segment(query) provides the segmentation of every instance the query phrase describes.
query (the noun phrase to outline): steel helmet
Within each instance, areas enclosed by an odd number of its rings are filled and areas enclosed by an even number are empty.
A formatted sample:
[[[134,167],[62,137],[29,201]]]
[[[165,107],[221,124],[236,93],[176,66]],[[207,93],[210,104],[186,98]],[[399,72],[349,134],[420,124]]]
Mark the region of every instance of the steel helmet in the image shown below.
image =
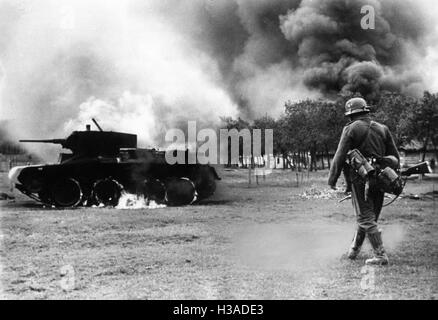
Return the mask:
[[[353,114],[362,113],[366,113],[370,112],[370,110],[366,102],[363,98],[352,98],[346,102],[345,109],[345,115],[348,116]]]

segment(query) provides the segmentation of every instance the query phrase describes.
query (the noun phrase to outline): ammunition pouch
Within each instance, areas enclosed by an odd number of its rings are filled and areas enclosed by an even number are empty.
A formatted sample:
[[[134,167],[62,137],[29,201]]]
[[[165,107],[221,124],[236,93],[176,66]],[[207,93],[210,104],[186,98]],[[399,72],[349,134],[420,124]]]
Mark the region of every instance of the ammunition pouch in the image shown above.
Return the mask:
[[[403,182],[401,178],[396,172],[396,171],[389,167],[387,167],[382,170],[380,170],[379,174],[377,176],[377,185],[380,190],[387,193],[396,195],[397,196],[401,194],[403,190]]]
[[[360,151],[356,149],[355,149],[351,151],[350,151],[347,156],[348,156],[349,163],[351,167],[361,178],[366,179],[375,173],[375,169],[368,160],[368,159],[364,157]]]
[[[368,159],[362,155],[360,151],[355,149],[348,153],[348,161],[352,170],[356,173],[356,175],[370,183],[370,187],[373,189],[381,190],[380,191],[398,196],[402,193],[404,185],[400,175],[392,168],[385,163],[381,162],[381,159]]]

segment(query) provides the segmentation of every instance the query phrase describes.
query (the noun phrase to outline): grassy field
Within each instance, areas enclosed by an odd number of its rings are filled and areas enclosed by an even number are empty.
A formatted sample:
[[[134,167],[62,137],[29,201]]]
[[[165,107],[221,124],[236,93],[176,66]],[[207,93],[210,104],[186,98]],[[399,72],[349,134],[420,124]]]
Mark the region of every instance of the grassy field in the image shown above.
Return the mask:
[[[327,172],[314,173],[297,188],[295,173],[275,171],[257,186],[248,187],[247,172],[242,170],[220,170],[222,180],[214,197],[203,203],[188,207],[132,210],[120,210],[105,208],[67,209],[63,210],[45,209],[17,194],[15,201],[0,201],[1,273],[0,297],[10,299],[218,299],[436,299],[438,295],[438,222],[435,199],[431,196],[416,200],[406,197],[384,209],[381,224],[384,231],[383,236],[391,262],[387,267],[363,268],[364,259],[372,255],[368,244],[357,261],[351,262],[344,257],[354,231],[354,217],[350,201],[339,203],[335,196],[331,199],[316,197],[304,198],[301,194],[314,188],[324,191]],[[437,181],[429,178],[421,182],[414,180],[409,182],[405,192],[420,195],[437,189]],[[7,192],[7,184],[3,173],[0,192]]]

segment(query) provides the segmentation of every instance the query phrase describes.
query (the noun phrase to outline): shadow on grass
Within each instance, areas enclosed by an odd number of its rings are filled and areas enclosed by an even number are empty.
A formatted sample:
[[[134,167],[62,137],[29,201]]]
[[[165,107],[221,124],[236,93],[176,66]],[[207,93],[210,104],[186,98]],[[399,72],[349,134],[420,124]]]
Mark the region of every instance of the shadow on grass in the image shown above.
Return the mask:
[[[51,207],[38,202],[30,201],[19,201],[13,200],[11,201],[1,201],[0,204],[0,208],[15,209],[33,209],[43,211],[50,211],[71,210],[77,210],[85,208],[83,207],[64,207],[66,208],[58,207]]]
[[[221,205],[230,204],[234,202],[233,200],[225,199],[218,200],[210,199],[205,199],[193,204],[193,206],[211,205]]]

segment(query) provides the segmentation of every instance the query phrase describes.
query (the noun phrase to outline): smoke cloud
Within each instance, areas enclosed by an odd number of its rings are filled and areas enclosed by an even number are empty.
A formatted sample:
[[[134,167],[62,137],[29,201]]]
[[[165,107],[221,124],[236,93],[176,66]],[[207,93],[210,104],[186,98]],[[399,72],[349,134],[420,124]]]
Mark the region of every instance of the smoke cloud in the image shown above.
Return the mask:
[[[114,1],[95,0],[91,1],[44,0],[36,2],[28,0],[0,0],[0,119],[15,119],[9,131],[12,138],[37,138],[64,137],[72,130],[81,129],[95,116],[105,129],[137,133],[142,146],[161,145],[165,130],[190,120],[197,120],[201,126],[216,126],[221,116],[240,116],[250,119],[267,114],[278,116],[283,110],[284,101],[308,98],[331,98],[341,92],[359,92],[370,99],[384,89],[419,96],[424,89],[437,89],[435,66],[438,61],[436,24],[432,22],[434,3],[430,1],[362,0],[246,0],[212,1],[208,0]],[[363,30],[360,23],[363,16],[360,10],[364,4],[375,7],[376,30]]]
[[[305,69],[304,81],[307,86],[318,89],[325,93],[352,92],[359,92],[366,96],[371,98],[383,90],[393,90],[415,95],[420,93],[411,88],[417,83],[422,79],[415,76],[416,69],[410,75],[403,72],[412,62],[412,48],[418,48],[417,53],[423,53],[421,44],[428,28],[424,20],[418,18],[424,15],[413,2],[379,1],[347,1],[343,0],[327,1],[309,1],[303,0],[298,9],[281,17],[281,28],[286,38],[298,44],[298,52],[299,66]],[[371,5],[375,11],[375,30],[363,30],[359,22],[362,18],[361,8],[366,5]]]

